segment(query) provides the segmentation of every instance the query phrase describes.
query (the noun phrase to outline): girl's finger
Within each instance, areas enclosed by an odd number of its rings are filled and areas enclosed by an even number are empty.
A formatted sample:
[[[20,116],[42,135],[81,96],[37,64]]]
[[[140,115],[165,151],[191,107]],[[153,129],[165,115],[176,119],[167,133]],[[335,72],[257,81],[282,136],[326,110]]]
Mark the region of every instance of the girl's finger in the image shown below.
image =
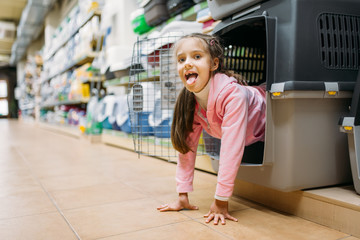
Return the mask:
[[[211,222],[214,218],[214,214],[210,214],[208,218],[206,219],[206,223],[207,223]]]
[[[209,211],[208,213],[204,215],[204,218],[208,218],[211,212]]]
[[[222,226],[223,224],[224,226],[226,222],[225,221],[225,216],[221,214],[220,217]]]
[[[238,222],[238,218],[237,220],[236,218],[231,216],[232,215],[227,214],[225,217],[230,220],[235,221],[233,222]]]
[[[214,225],[217,225],[219,220],[219,214],[215,214],[214,221]]]

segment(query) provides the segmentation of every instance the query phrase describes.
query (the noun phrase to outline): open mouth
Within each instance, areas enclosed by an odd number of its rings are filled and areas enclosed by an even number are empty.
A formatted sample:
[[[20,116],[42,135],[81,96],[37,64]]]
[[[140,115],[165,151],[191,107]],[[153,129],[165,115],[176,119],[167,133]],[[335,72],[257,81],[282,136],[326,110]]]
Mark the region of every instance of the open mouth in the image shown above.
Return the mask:
[[[198,74],[196,73],[189,73],[185,74],[185,77],[187,84],[191,85],[192,84],[195,82],[198,76]]]

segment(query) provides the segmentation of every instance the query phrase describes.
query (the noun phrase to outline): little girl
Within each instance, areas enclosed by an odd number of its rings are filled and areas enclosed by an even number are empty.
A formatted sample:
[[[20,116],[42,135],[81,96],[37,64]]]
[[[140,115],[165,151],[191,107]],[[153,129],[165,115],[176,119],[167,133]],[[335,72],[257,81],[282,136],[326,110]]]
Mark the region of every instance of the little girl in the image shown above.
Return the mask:
[[[266,107],[265,90],[265,85],[255,87],[245,86],[231,74],[223,69],[224,56],[222,47],[218,39],[214,36],[197,33],[182,37],[174,46],[174,51],[177,61],[177,71],[185,87],[182,90],[176,102],[171,132],[171,138],[173,146],[180,153],[176,173],[177,191],[180,197],[175,202],[157,207],[161,211],[178,211],[184,209],[195,210],[199,208],[190,204],[187,193],[193,191],[193,182],[196,152],[200,136],[203,129],[213,137],[221,139],[221,144],[218,177],[216,190],[213,202],[206,216],[206,224],[213,220],[215,225],[220,221],[225,225],[225,219],[238,221],[228,213],[228,201],[232,194],[235,180],[244,152],[244,147],[258,141],[264,141],[265,129],[265,111]]]

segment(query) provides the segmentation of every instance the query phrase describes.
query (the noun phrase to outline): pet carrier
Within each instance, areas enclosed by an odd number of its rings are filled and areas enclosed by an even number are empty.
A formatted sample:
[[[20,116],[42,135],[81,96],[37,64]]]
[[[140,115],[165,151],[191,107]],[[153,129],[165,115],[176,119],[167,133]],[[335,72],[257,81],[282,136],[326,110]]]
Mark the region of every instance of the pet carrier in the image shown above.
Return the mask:
[[[180,13],[189,8],[195,4],[193,1],[194,0],[168,0],[166,4],[169,12],[170,16],[174,16]]]
[[[360,71],[358,74],[356,85],[354,91],[351,105],[349,114],[341,118],[339,122],[341,131],[347,133],[348,137],[348,146],[349,150],[352,175],[355,191],[360,195]]]
[[[360,56],[359,39],[360,17],[359,12],[360,2],[353,0],[340,1],[280,0],[258,1],[222,1],[208,0],[209,6],[213,16],[219,15],[222,20],[214,29],[213,34],[220,36],[226,45],[227,67],[245,76],[251,85],[267,84],[267,115],[265,145],[256,146],[257,150],[252,151],[258,155],[249,156],[254,163],[251,167],[242,165],[239,170],[238,178],[247,181],[285,191],[289,191],[351,182],[351,176],[345,136],[338,131],[337,123],[340,116],[348,110],[359,65]]]
[[[144,11],[146,23],[150,26],[156,26],[170,18],[170,17],[166,4],[167,0],[147,0],[144,6]]]

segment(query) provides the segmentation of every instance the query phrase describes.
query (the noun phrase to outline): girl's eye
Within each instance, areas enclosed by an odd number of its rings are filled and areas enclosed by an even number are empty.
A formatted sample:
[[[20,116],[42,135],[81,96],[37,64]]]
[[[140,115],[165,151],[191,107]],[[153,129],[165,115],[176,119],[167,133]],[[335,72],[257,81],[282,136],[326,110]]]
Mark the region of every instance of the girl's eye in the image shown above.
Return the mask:
[[[178,61],[180,63],[184,62],[186,60],[183,58],[179,58]]]
[[[195,55],[195,59],[200,59],[202,57],[199,55]]]

